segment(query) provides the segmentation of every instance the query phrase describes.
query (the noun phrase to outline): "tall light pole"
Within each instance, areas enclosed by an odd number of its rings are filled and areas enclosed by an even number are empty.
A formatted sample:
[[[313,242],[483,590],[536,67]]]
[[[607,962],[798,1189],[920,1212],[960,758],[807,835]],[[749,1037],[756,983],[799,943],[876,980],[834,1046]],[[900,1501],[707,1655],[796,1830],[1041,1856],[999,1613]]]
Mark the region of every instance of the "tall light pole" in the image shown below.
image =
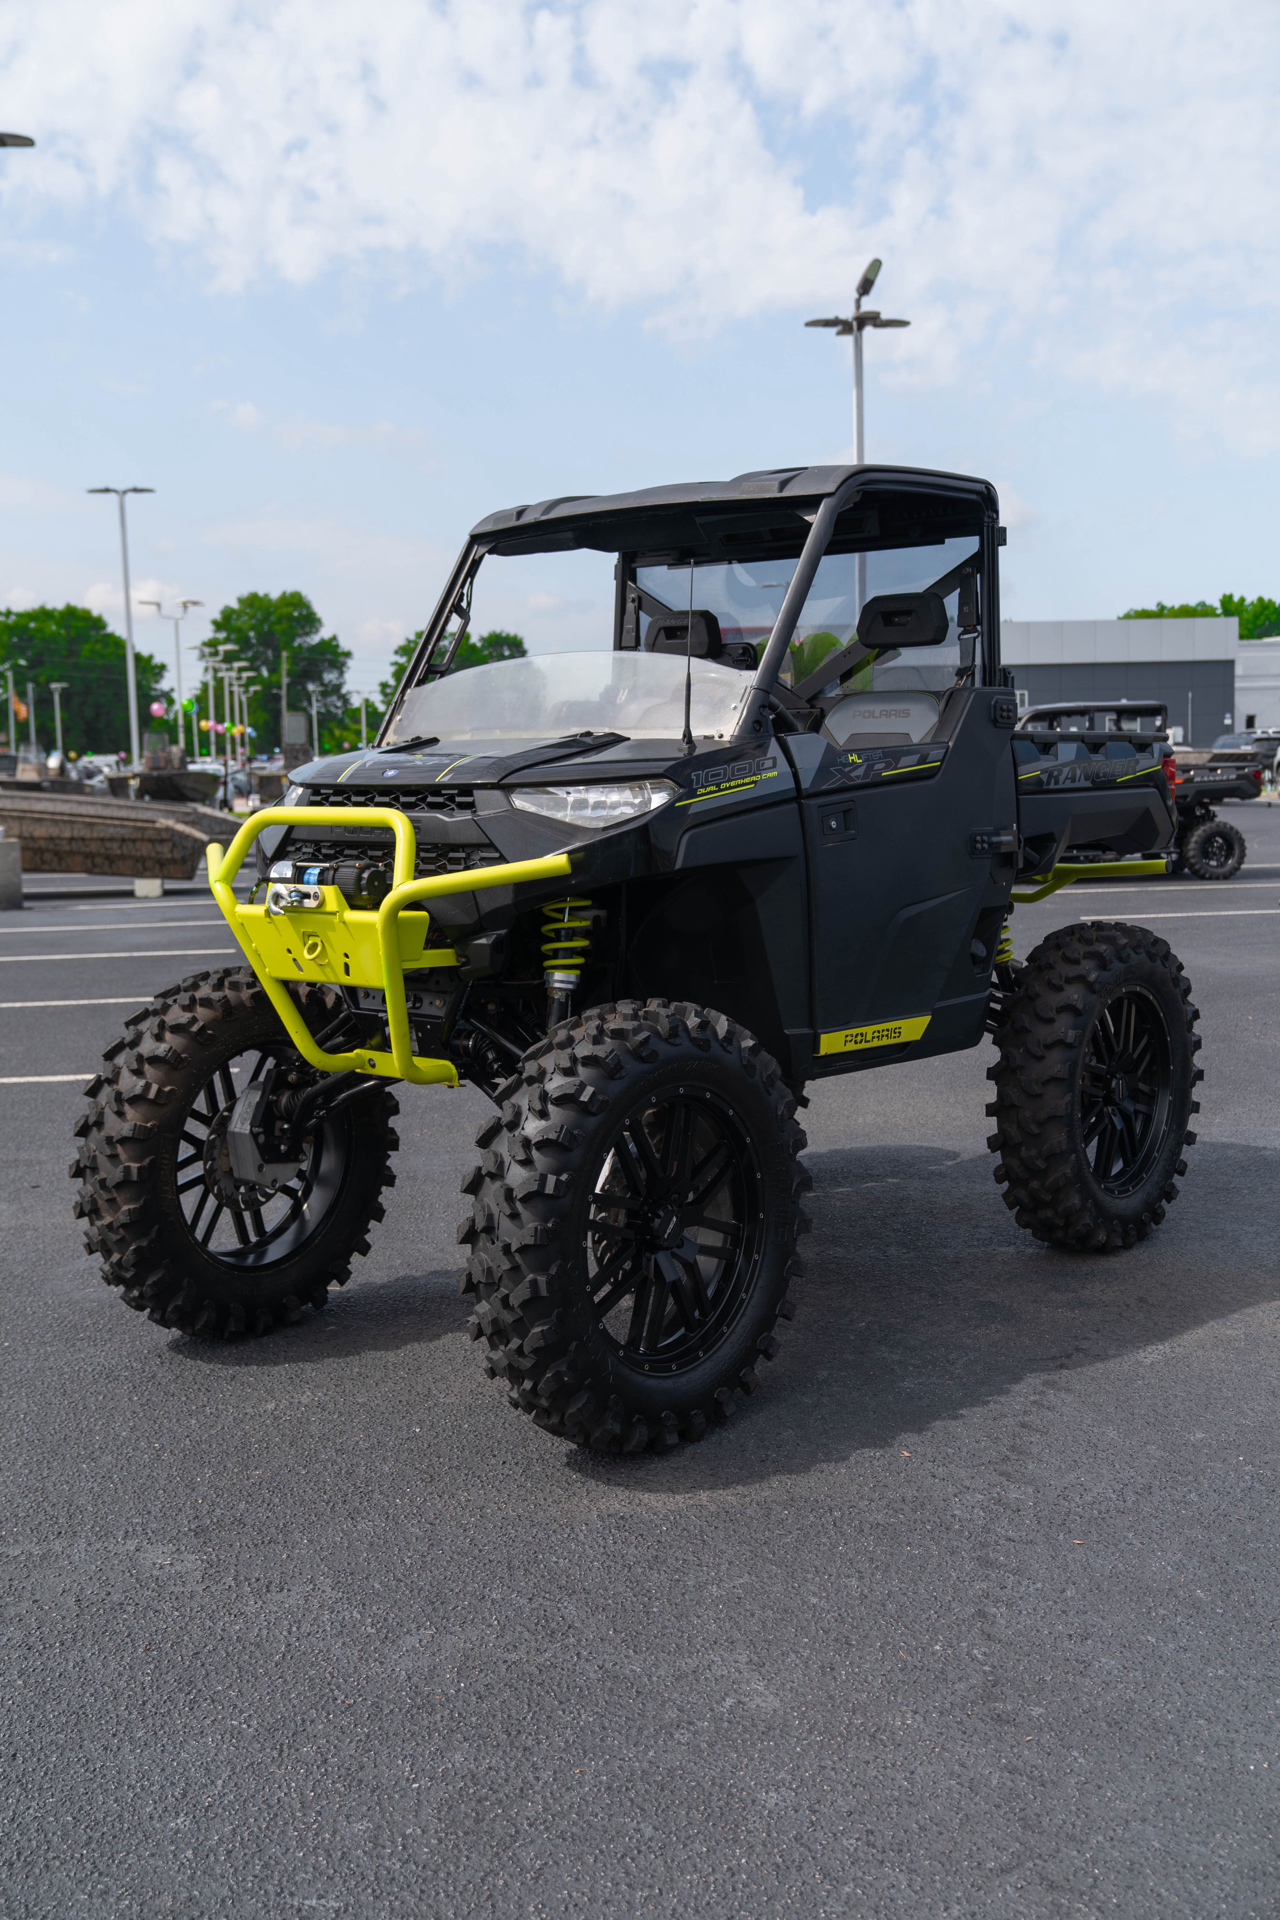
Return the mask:
[[[162,603],[144,599],[138,604],[154,608],[159,617],[168,617],[173,621],[175,640],[176,696],[180,748],[185,752],[183,701],[183,682],[181,662],[181,641],[180,628],[190,609],[205,604],[197,599],[187,598],[179,601],[179,611],[175,614],[163,615]],[[193,717],[193,740],[198,729]]]
[[[864,393],[862,336],[865,329],[905,328],[911,324],[908,320],[884,317],[879,310],[863,310],[862,301],[871,292],[883,265],[879,258],[871,258],[855,289],[854,312],[849,316],[834,316],[807,320],[804,326],[835,329],[838,336],[852,336],[853,384],[853,412],[855,464],[863,465],[865,457],[864,430]],[[855,563],[857,608],[859,612],[865,600],[865,555],[858,554]]]
[[[6,731],[6,743],[10,751],[16,752],[17,747],[16,734],[17,721],[16,714],[16,695],[13,670],[15,666],[25,666],[27,663],[23,657],[14,657],[6,661],[4,668],[7,680],[8,717]]]
[[[211,761],[216,759],[216,675],[220,668],[221,655],[229,651],[231,642],[215,645],[210,642],[205,645],[207,672],[207,708],[209,755]]]
[[[132,609],[128,554],[125,499],[128,494],[151,494],[154,489],[144,487],[114,488],[109,486],[85,490],[92,494],[114,494],[118,500],[121,539],[126,635],[126,665],[131,764],[135,766],[139,763],[141,752],[132,621]]]
[[[60,696],[62,692],[67,690],[70,683],[53,682],[49,683],[55,706],[55,724],[56,748],[59,755],[63,755],[63,732],[60,702]]]
[[[862,301],[870,293],[881,270],[882,262],[874,257],[868,264],[856,287],[854,311],[850,316],[836,316],[813,319],[805,322],[806,327],[831,328],[836,330],[838,336],[852,336],[853,349],[854,422],[855,462],[862,465],[865,457],[864,433],[862,334],[867,327],[879,329],[907,327],[911,324],[908,320],[884,317],[878,310],[863,310]]]
[[[27,681],[27,699],[29,734],[29,742],[33,752],[37,746],[35,711],[35,686],[33,682]]]
[[[222,674],[224,691],[224,759],[225,777],[228,790],[228,806],[230,802],[229,790],[230,760],[233,721],[233,684],[239,668],[245,663],[237,657],[233,656],[220,662],[219,670]]]
[[[248,714],[248,700],[261,690],[261,682],[255,682],[242,687],[242,701],[244,733],[243,737],[244,743],[245,765],[252,756],[249,741]]]

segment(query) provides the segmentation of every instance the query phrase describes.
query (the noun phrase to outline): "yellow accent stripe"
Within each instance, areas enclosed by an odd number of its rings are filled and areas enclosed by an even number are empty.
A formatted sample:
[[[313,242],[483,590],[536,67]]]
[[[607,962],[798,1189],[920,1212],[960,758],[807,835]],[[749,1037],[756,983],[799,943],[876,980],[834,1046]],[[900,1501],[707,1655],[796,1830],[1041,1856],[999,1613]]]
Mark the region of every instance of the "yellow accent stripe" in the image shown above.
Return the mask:
[[[930,1023],[931,1016],[919,1016],[826,1033],[820,1036],[818,1055],[840,1054],[876,1048],[896,1046],[917,1040],[922,1036]]]
[[[439,774],[435,778],[435,784],[439,784],[449,773],[475,756],[464,755],[449,765]]]
[[[728,783],[722,786],[696,793],[676,802],[676,806],[683,806],[707,799],[729,797],[738,792],[748,790],[759,784],[761,776],[750,776],[739,781]]]

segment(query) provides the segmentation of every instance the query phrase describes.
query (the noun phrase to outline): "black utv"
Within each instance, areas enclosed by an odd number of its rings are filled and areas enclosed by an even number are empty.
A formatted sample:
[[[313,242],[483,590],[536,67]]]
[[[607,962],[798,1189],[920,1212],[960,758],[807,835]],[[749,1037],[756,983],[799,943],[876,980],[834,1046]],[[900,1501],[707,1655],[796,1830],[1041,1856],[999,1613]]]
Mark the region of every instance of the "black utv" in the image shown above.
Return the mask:
[[[1091,755],[1101,752],[1124,756],[1137,747],[1161,753],[1178,821],[1172,869],[1206,881],[1231,879],[1243,866],[1247,849],[1245,838],[1238,826],[1219,817],[1214,804],[1256,800],[1262,790],[1267,752],[1248,743],[1211,749],[1174,748],[1169,736],[1167,704],[1159,701],[1118,701],[1081,704],[1067,701],[1027,708],[1019,717],[1019,729],[1034,732],[1048,730],[1073,736],[1065,751]]]
[[[299,768],[283,805],[252,815],[227,853],[210,848],[210,879],[247,964],[182,980],[125,1023],[79,1125],[78,1208],[108,1281],[155,1321],[200,1337],[258,1334],[323,1304],[383,1212],[396,1108],[391,1083],[474,1083],[492,1098],[461,1226],[473,1336],[514,1404],[548,1431],[608,1451],[668,1447],[725,1419],[790,1318],[806,1177],[797,1114],[807,1083],[995,1042],[991,1142],[1006,1203],[1037,1238],[1083,1252],[1129,1246],[1162,1220],[1183,1171],[1199,1043],[1184,970],[1158,934],[1108,921],[1063,926],[1015,964],[1007,925],[1012,906],[1070,880],[1065,848],[1125,857],[1125,871],[1161,869],[1177,827],[1158,751],[1064,753],[1061,738],[1016,732],[1017,700],[1000,665],[998,501],[984,480],[922,470],[791,468],[616,496],[560,498],[491,515],[469,537],[374,747]],[[556,631],[531,657],[453,671],[462,635],[535,615]],[[257,879],[248,903],[231,886],[250,856]]]

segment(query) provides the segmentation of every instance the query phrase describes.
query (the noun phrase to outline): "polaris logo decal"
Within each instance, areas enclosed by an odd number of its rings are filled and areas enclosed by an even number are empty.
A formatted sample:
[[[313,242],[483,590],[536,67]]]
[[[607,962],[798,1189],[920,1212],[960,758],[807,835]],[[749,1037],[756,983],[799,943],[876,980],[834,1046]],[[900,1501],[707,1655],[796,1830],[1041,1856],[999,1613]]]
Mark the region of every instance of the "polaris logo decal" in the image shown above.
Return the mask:
[[[819,1037],[818,1055],[840,1054],[905,1044],[921,1038],[930,1023],[931,1016],[918,1016],[856,1028],[824,1033]]]

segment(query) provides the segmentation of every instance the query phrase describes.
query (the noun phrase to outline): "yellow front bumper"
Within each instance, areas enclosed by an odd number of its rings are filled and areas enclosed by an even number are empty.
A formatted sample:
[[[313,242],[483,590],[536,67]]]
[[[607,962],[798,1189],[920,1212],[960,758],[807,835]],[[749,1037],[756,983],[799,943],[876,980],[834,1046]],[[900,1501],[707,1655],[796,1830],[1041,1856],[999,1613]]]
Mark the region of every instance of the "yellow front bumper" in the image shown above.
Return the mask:
[[[450,1061],[413,1055],[404,984],[404,970],[457,966],[454,948],[429,945],[430,913],[400,918],[405,908],[444,895],[560,877],[571,872],[567,854],[456,872],[419,880],[413,878],[416,844],[410,821],[395,808],[267,808],[260,809],[243,824],[226,852],[215,842],[206,849],[210,889],[297,1050],[314,1066],[330,1072],[353,1071],[424,1084],[457,1084],[457,1072]],[[336,819],[342,824],[391,829],[395,839],[392,889],[376,911],[349,908],[337,887],[323,888],[324,906],[269,914],[265,906],[241,904],[230,886],[258,835],[272,826],[333,828]],[[285,983],[297,981],[383,989],[391,1050],[332,1053],[318,1047]]]

